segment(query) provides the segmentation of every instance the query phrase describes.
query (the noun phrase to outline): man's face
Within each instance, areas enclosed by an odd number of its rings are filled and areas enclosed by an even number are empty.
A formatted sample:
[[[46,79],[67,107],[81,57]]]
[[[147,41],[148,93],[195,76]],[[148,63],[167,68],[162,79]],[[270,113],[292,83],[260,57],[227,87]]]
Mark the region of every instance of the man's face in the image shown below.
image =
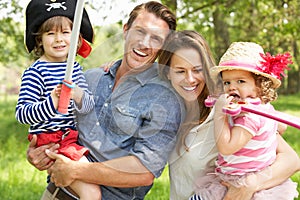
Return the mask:
[[[169,32],[169,27],[167,23],[163,20],[159,18],[157,18],[154,14],[143,11],[137,17],[130,28],[128,29],[127,25],[124,26],[125,47],[124,58],[122,65],[128,71],[133,68],[137,69],[137,68],[145,65],[154,62],[157,56],[158,51],[162,48],[164,42]]]

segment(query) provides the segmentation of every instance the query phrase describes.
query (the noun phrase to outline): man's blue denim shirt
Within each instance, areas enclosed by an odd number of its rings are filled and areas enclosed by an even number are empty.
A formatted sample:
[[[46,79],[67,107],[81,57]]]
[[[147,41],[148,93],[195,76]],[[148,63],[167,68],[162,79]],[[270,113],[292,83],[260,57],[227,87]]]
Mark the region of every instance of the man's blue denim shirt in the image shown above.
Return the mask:
[[[79,142],[90,150],[90,155],[87,157],[93,162],[100,162],[124,156],[132,155],[137,157],[146,168],[153,173],[156,178],[160,176],[166,164],[170,152],[174,148],[178,129],[185,116],[185,107],[183,101],[168,82],[160,80],[157,71],[157,64],[154,64],[141,72],[135,72],[123,79],[113,91],[115,80],[116,72],[121,62],[120,60],[110,68],[109,72],[104,72],[102,68],[89,69],[85,74],[89,89],[94,95],[95,109],[86,115],[78,114],[77,125],[79,132]],[[135,199],[143,199],[147,192],[150,190],[151,186],[131,188],[117,188],[101,186],[103,200],[107,200],[122,199],[126,200]]]

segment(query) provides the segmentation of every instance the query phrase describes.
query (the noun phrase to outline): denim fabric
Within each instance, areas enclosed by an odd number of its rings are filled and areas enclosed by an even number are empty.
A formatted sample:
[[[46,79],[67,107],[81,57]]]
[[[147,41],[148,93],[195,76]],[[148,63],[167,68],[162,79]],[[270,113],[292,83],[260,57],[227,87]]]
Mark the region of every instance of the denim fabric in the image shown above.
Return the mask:
[[[157,74],[157,68],[156,64],[150,67],[143,72],[129,75],[112,91],[115,79],[116,71],[122,61],[119,61],[112,66],[109,72],[105,72],[100,68],[89,70],[85,74],[90,91],[94,94],[95,106],[94,111],[86,115],[78,114],[79,142],[90,150],[90,154],[89,159],[94,162],[100,161],[104,161],[124,156],[133,155],[137,157],[156,177],[160,176],[165,166],[170,152],[174,148],[178,128],[185,114],[184,105],[182,100],[168,83],[160,80]],[[117,199],[144,199],[144,197],[151,187],[123,188],[116,188],[101,186],[102,190],[102,200],[108,199],[110,200]]]

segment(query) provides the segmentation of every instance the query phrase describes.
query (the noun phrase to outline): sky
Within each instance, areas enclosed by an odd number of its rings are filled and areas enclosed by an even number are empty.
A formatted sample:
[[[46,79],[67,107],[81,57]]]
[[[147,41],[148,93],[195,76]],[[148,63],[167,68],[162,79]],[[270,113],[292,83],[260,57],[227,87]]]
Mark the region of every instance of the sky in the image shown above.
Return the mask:
[[[99,9],[99,11],[91,10],[93,9],[86,8],[88,13],[90,17],[91,23],[94,25],[100,25],[98,26],[114,23],[121,20],[125,20],[124,18],[125,14],[129,14],[132,9],[137,5],[144,2],[146,2],[149,0],[136,0],[136,2],[134,3],[128,1],[130,0],[115,0],[111,1],[103,0],[87,0],[84,2],[89,2],[93,4],[93,6]],[[25,10],[26,6],[30,0],[20,0],[20,5],[24,8],[23,13],[25,13]],[[103,20],[104,16],[108,16],[107,18]],[[16,19],[21,21],[25,19],[23,19]],[[6,1],[11,1],[9,0],[3,0]]]

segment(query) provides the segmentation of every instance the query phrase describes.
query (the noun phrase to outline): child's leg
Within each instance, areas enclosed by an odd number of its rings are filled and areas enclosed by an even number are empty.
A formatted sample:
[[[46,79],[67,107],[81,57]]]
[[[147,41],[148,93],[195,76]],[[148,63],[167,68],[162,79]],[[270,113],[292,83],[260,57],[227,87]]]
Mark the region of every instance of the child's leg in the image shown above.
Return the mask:
[[[101,193],[100,186],[98,185],[87,183],[80,181],[74,181],[70,186],[72,190],[77,193],[80,198],[80,200],[101,200]],[[85,162],[89,162],[85,156],[84,156],[78,161]]]

